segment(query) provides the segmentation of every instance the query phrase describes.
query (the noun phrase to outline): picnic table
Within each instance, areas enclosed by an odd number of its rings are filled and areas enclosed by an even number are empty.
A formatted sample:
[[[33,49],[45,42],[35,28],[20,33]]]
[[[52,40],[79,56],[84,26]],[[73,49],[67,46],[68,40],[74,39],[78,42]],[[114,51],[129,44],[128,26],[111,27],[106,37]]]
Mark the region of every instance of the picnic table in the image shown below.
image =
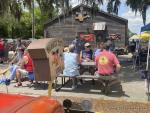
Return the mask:
[[[91,62],[82,62],[81,64],[82,66],[95,67],[96,66],[94,61],[89,61]]]
[[[65,76],[62,74],[58,75],[57,77],[61,78],[61,86],[54,89],[57,91],[60,90],[64,85],[65,87],[65,83],[66,85],[70,80],[71,77],[69,76]],[[94,79],[99,79],[93,75],[90,74],[92,73],[89,74],[84,74],[77,76],[77,78],[84,79],[92,79],[92,84],[96,84],[95,83]],[[88,73],[89,71],[89,70],[92,66],[92,68],[96,68],[94,67],[96,66],[94,61],[89,61],[91,62],[82,62],[81,65],[82,66],[86,68],[87,69],[88,67]],[[66,79],[65,78],[69,78],[66,82]],[[56,80],[55,85],[57,85],[56,81],[57,82]]]

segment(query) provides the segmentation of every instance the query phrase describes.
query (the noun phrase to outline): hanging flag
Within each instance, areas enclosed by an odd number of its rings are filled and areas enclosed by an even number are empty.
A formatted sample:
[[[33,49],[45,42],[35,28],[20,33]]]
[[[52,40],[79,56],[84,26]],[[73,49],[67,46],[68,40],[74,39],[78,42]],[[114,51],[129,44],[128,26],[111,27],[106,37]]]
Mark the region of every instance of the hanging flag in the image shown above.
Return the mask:
[[[93,34],[80,34],[81,41],[82,40],[83,40],[87,42],[91,42],[95,40],[95,35]]]

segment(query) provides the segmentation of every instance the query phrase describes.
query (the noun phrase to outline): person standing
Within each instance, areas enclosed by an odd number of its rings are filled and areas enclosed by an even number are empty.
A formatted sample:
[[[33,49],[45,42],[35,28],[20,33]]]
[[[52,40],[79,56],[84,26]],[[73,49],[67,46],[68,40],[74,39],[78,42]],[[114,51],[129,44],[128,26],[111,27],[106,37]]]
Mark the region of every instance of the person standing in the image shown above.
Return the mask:
[[[22,43],[20,37],[17,41],[17,46],[16,50],[17,54],[16,52],[17,56],[17,60],[20,62],[22,59],[24,53],[25,47]]]
[[[84,42],[81,40],[80,39],[77,35],[76,38],[72,41],[72,45],[74,45],[74,53],[80,54],[81,50],[85,49],[84,48]]]
[[[100,53],[103,49],[103,46],[104,42],[100,42],[98,45],[98,46],[95,50],[94,54],[94,58],[96,58],[96,56],[100,54]]]

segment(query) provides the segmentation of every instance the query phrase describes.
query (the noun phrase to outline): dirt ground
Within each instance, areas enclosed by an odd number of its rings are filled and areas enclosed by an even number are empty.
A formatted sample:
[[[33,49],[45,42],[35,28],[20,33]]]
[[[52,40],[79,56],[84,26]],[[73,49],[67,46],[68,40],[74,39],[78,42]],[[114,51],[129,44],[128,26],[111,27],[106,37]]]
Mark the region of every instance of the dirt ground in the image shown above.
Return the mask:
[[[88,100],[96,99],[97,100],[116,100],[123,101],[138,102],[142,102],[147,103],[147,96],[145,92],[145,83],[143,79],[141,79],[139,74],[138,71],[133,70],[132,65],[128,64],[123,64],[122,67],[121,73],[119,74],[120,76],[124,93],[120,93],[117,88],[118,87],[113,87],[112,89],[112,93],[108,95],[107,96],[100,92],[100,85],[98,81],[95,82],[95,85],[92,85],[91,80],[86,80],[83,85],[79,86],[74,90],[71,90],[71,86],[69,83],[59,91],[57,93],[53,88],[52,92],[52,96],[57,99],[60,100],[62,100],[66,98],[72,99],[76,100],[76,98]],[[29,85],[29,82],[23,82],[23,86],[18,88],[14,87],[15,83],[16,85],[15,81],[11,81],[13,82],[8,86],[8,93],[28,95],[31,96],[44,96],[48,94],[47,85],[43,83],[40,83],[42,84],[37,86],[33,85],[34,86]],[[7,89],[5,85],[0,85],[0,93],[6,93],[7,91]],[[0,65],[0,69],[5,68],[8,66],[6,65]],[[63,96],[63,99],[62,98]]]

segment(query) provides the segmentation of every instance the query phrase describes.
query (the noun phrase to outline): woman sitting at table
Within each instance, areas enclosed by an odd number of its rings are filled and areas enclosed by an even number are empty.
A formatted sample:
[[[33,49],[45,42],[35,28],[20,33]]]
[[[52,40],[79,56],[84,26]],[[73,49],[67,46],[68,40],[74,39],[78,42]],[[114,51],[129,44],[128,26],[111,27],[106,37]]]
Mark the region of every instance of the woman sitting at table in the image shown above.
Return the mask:
[[[84,48],[85,46],[85,49],[81,51],[80,56],[80,62],[82,65],[82,62],[89,62],[93,60],[93,52],[91,48],[91,45],[89,43],[85,43]],[[81,65],[80,68],[80,74],[83,74],[87,69],[87,67]],[[89,73],[93,75],[95,71],[93,68],[89,67],[88,70]]]
[[[79,62],[79,57],[77,53],[73,53],[74,51],[74,45],[70,45],[69,48],[69,52],[64,52],[64,66],[63,75],[66,76],[70,76],[72,79],[72,89],[75,89],[77,85],[76,84],[76,76],[80,75],[79,72],[79,66],[78,68]]]

